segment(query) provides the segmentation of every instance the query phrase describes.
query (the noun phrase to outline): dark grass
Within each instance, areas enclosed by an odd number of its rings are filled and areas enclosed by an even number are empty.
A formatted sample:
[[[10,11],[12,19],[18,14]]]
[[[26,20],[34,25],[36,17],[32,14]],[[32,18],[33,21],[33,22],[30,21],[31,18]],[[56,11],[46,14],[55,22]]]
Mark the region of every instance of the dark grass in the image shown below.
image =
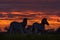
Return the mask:
[[[39,34],[41,35],[35,34],[0,34],[0,40],[60,40],[60,34]]]

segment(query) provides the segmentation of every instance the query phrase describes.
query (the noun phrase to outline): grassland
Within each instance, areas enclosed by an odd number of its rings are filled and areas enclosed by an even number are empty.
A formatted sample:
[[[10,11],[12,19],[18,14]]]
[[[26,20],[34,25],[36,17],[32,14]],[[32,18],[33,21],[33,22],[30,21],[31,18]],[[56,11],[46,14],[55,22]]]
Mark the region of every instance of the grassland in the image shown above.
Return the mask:
[[[41,35],[35,34],[0,34],[0,40],[60,40],[60,34],[39,34]]]

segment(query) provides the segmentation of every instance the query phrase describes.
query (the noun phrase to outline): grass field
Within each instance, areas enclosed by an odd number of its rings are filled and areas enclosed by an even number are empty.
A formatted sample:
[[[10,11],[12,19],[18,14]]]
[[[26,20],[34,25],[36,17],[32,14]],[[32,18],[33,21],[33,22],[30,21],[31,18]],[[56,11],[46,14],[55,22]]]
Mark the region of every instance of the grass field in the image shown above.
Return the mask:
[[[39,34],[41,35],[35,34],[0,34],[0,40],[60,40],[60,34]]]

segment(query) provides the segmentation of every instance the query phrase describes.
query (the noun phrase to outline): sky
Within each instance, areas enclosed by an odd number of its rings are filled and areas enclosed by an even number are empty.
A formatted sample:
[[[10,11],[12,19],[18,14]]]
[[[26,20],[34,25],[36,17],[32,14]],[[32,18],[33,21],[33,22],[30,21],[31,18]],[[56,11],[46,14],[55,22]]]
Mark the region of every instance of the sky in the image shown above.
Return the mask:
[[[9,25],[12,21],[16,21],[21,22],[24,17],[27,17],[28,19],[28,25],[32,25],[35,21],[36,22],[40,23],[41,19],[45,17],[47,18],[50,24],[50,26],[46,28],[54,28],[55,29],[59,27],[60,25],[60,0],[0,0],[0,24],[1,28],[5,28],[4,27]]]

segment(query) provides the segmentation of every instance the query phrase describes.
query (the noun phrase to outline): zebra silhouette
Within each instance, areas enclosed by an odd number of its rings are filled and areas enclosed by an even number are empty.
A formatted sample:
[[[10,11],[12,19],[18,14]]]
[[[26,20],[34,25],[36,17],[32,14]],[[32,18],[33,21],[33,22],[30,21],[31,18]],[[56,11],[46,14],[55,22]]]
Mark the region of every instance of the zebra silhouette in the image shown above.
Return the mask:
[[[24,18],[22,23],[21,21],[20,23],[18,22],[13,21],[15,22],[11,22],[9,30],[9,33],[24,33],[25,31],[25,27],[27,24],[27,18]]]
[[[36,23],[38,22],[33,23],[32,29],[33,33],[37,33],[41,32],[41,33],[45,31],[45,25],[49,25],[49,24],[46,18],[43,18],[41,22],[42,23]]]

